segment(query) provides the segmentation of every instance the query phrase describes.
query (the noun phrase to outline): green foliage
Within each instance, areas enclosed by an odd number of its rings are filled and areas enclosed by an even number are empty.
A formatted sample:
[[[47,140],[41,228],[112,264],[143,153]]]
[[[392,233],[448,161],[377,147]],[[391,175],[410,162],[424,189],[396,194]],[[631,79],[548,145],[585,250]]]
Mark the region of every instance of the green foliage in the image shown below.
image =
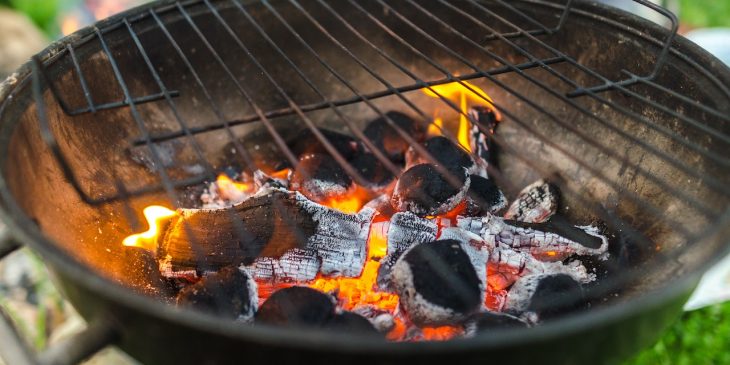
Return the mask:
[[[62,0],[4,0],[11,6],[17,10],[24,13],[33,20],[34,23],[44,30],[48,30],[55,26],[56,21],[56,17],[61,7]]]
[[[715,27],[730,26],[730,0],[680,0],[680,17],[681,21],[695,27]]]
[[[624,365],[721,365],[730,364],[730,303],[725,303],[686,313],[667,332],[653,347],[646,350]]]

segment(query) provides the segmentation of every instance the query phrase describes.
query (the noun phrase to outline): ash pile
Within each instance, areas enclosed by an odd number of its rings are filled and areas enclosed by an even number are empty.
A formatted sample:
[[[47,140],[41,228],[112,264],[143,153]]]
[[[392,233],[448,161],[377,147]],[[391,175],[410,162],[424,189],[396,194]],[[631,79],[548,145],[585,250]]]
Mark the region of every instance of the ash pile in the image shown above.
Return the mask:
[[[527,327],[586,307],[585,287],[597,278],[585,263],[608,257],[608,239],[596,226],[574,226],[557,213],[560,195],[557,187],[542,179],[524,188],[510,203],[487,171],[497,171],[493,146],[499,118],[492,108],[475,107],[468,111],[472,123],[467,147],[426,130],[424,126],[405,114],[392,111],[369,123],[362,132],[368,143],[328,129],[305,130],[287,145],[298,161],[292,166],[277,148],[261,148],[261,143],[240,142],[248,159],[258,162],[251,166],[232,166],[232,172],[211,183],[201,197],[201,208],[179,209],[163,223],[150,251],[160,275],[178,305],[190,307],[253,325],[301,326],[359,333],[400,341],[443,340],[508,327]]]

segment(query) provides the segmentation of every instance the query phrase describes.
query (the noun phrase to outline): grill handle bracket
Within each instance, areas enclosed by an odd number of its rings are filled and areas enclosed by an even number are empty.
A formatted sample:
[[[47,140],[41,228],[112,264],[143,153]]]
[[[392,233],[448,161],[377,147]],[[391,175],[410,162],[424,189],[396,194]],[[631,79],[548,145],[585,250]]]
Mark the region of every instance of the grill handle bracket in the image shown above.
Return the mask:
[[[647,76],[639,76],[635,75],[628,70],[623,70],[623,72],[630,75],[629,78],[618,81],[612,81],[606,80],[604,84],[585,88],[581,87],[567,93],[566,96],[571,98],[605,91],[617,88],[621,88],[635,84],[644,81],[652,81],[657,75],[659,71],[666,61],[672,44],[678,32],[679,22],[677,16],[670,11],[660,6],[655,4],[648,0],[631,0],[656,12],[667,18],[670,22],[670,32],[663,44],[660,52],[653,69]]]

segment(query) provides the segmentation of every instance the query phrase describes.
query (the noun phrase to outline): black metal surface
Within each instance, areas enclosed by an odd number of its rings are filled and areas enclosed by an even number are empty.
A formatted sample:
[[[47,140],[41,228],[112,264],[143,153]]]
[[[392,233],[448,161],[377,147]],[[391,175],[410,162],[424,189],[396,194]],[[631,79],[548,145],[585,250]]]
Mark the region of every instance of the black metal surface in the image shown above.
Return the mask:
[[[443,1],[307,2],[201,1],[149,5],[121,14],[56,45],[34,59],[37,72],[22,70],[19,84],[5,87],[16,100],[0,105],[0,146],[24,148],[3,163],[0,194],[15,234],[41,252],[62,279],[67,293],[86,319],[103,318],[112,313],[123,323],[120,346],[149,363],[240,362],[229,354],[241,352],[252,362],[277,362],[309,356],[332,362],[342,356],[362,362],[441,362],[456,353],[465,360],[492,359],[527,364],[538,354],[547,363],[582,363],[599,355],[608,364],[650,342],[675,314],[700,273],[723,249],[730,215],[726,149],[729,142],[728,70],[687,42],[663,30],[625,14],[599,6],[580,3]],[[363,120],[355,111],[382,118],[393,104],[419,115],[427,125],[433,105],[415,98],[413,91],[446,83],[489,80],[495,106],[503,113],[508,132],[496,142],[511,164],[526,166],[532,175],[510,169],[489,171],[506,191],[516,192],[527,179],[569,169],[560,182],[576,220],[601,219],[632,241],[616,252],[617,260],[606,263],[611,274],[606,292],[635,281],[647,281],[639,295],[534,329],[441,344],[387,344],[328,334],[240,327],[195,313],[177,310],[133,294],[77,264],[82,261],[127,286],[137,287],[118,267],[117,237],[137,228],[135,212],[155,199],[180,207],[182,188],[213,179],[217,169],[210,156],[211,143],[235,142],[241,128],[261,123],[294,166],[296,161],[276,126],[291,116],[313,131],[316,125],[340,125],[368,145],[359,128]],[[83,136],[90,115],[97,118],[100,143],[146,149],[157,167],[166,166],[157,147],[179,142],[188,147],[203,172],[183,174],[168,166],[149,171],[116,164],[116,160],[90,162],[111,178],[95,178],[78,161],[89,153],[70,144],[69,137]],[[606,74],[581,51],[598,48],[613,54],[605,29],[614,29],[653,59],[640,58],[638,69]],[[38,206],[36,185],[57,186],[65,196],[48,199],[51,206],[63,206],[81,222],[103,221],[113,227],[103,240],[76,240],[96,230],[95,225],[71,234]],[[38,165],[57,164],[59,169],[38,184],[11,177],[23,155],[36,156]],[[575,23],[589,23],[597,43],[583,48],[569,43]],[[513,136],[527,137],[565,160],[539,158]],[[213,122],[202,123],[189,106],[191,94],[204,101]],[[592,188],[605,189],[616,203],[597,200],[578,181]],[[162,107],[170,114],[162,130],[148,108]],[[321,134],[313,132],[345,169],[349,166]],[[190,341],[201,345],[170,353],[159,349]],[[439,106],[461,112],[454,102],[439,94]],[[227,100],[235,98],[246,113],[233,114]],[[667,78],[669,66],[693,77]],[[112,222],[107,213],[122,214],[129,226]],[[77,105],[57,97],[75,90]],[[225,96],[211,81],[230,82]],[[629,170],[640,183],[616,179]],[[120,89],[117,101],[103,92],[114,87]],[[397,131],[418,149],[422,149],[404,130]],[[103,151],[103,159],[127,152]],[[223,139],[206,139],[210,133],[220,132]],[[658,240],[667,248],[653,253]],[[572,138],[554,138],[555,130]],[[244,165],[256,165],[243,154]],[[312,58],[302,67],[302,54]],[[189,77],[183,83],[169,76]],[[140,94],[138,80],[147,80]],[[26,106],[32,117],[21,115]],[[330,112],[324,119],[317,112]]]

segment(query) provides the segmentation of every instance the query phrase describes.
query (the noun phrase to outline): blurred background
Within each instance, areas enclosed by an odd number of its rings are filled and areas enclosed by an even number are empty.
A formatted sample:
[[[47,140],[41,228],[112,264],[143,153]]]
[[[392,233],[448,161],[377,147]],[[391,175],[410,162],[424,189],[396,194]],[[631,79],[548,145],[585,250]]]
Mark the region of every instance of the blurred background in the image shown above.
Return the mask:
[[[730,299],[730,258],[727,258],[703,279],[700,289],[690,301],[684,314],[660,341],[631,360],[625,365],[678,365],[730,364],[730,302],[721,303]],[[0,81],[11,75],[14,70],[51,42],[92,23],[124,10],[148,2],[143,0],[0,0]],[[11,315],[31,346],[41,349],[83,329],[85,323],[64,300],[54,287],[40,259],[26,248],[0,262],[0,303]],[[726,63],[730,65],[730,0],[653,0],[678,14],[681,22],[680,33],[701,45]],[[86,364],[132,365],[137,364],[123,353],[114,349],[108,349],[89,360]],[[601,0],[661,23],[667,20],[630,0]]]

